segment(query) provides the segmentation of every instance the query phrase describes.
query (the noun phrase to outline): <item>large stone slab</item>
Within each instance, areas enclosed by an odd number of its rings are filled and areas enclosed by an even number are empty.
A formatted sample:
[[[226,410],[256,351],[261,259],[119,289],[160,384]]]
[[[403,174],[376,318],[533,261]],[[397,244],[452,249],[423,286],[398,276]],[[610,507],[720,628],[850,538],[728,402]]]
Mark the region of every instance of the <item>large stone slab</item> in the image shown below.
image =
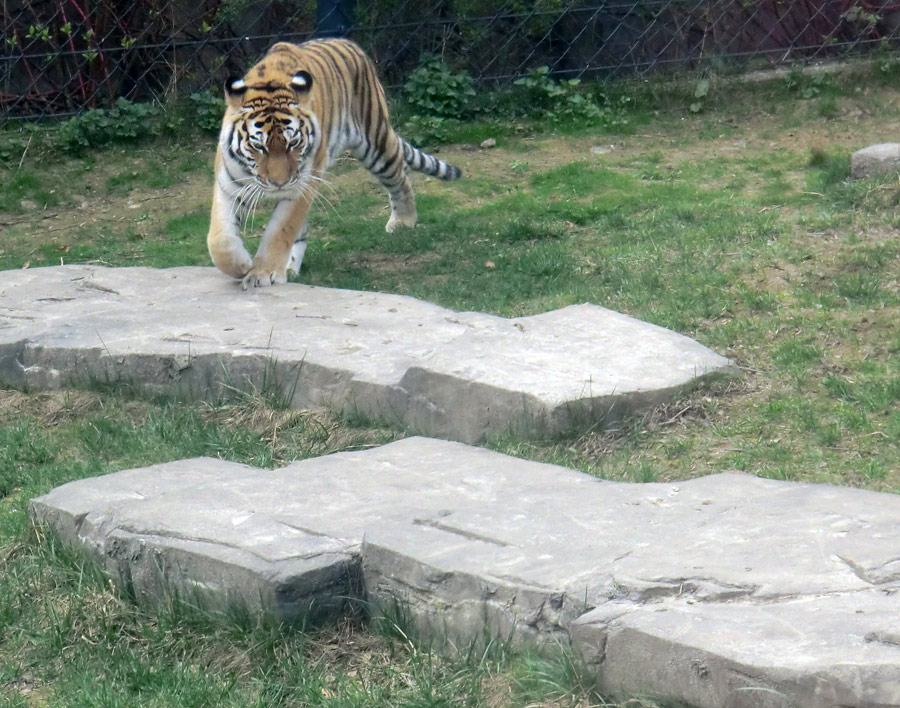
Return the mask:
[[[684,386],[729,366],[729,361],[684,336],[593,305],[577,305],[535,316],[509,319],[475,313],[459,313],[408,297],[291,284],[246,292],[214,269],[192,267],[167,269],[67,266],[4,272],[0,293],[0,383],[42,389],[111,380],[210,400],[237,388],[276,391],[297,407],[321,405],[378,417],[429,435],[472,442],[497,434],[543,435],[573,431],[657,404]]]
[[[423,632],[464,643],[483,636],[484,628],[500,636],[543,643],[573,640],[606,692],[656,694],[706,708],[765,706],[887,706],[900,704],[900,497],[850,489],[772,481],[739,474],[721,474],[685,482],[642,485],[602,481],[565,468],[517,459],[457,443],[412,437],[380,448],[311,459],[272,472],[210,459],[187,460],[70,483],[32,501],[32,515],[56,528],[60,536],[89,550],[121,582],[130,584],[139,599],[152,599],[169,589],[269,608],[286,620],[312,609],[320,618],[341,612],[347,597],[362,597],[382,607],[398,603]]]

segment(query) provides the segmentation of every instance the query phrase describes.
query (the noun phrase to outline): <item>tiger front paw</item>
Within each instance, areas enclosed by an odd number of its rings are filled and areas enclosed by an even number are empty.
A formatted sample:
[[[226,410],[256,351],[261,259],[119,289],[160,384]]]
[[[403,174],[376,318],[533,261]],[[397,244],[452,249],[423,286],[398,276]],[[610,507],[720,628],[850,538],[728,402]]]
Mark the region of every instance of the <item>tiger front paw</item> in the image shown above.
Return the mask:
[[[288,282],[285,268],[277,269],[255,266],[242,278],[242,288],[246,290],[251,287],[264,287]]]
[[[219,270],[236,279],[242,279],[253,267],[253,260],[241,244],[225,244],[210,242],[209,252],[214,264]]]

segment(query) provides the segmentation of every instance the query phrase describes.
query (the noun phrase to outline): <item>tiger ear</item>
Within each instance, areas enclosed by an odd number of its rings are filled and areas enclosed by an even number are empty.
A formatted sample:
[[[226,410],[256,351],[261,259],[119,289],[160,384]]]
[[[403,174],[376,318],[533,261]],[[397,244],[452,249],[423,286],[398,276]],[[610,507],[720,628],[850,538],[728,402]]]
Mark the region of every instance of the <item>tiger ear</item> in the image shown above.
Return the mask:
[[[243,79],[239,77],[229,77],[224,84],[224,91],[227,104],[234,110],[239,110],[243,102],[243,97],[247,90],[247,86]]]
[[[230,77],[225,82],[224,88],[227,96],[235,98],[242,96],[246,92],[247,88],[246,84],[242,78],[238,77]]]
[[[291,80],[291,85],[294,89],[296,91],[301,94],[305,94],[309,92],[312,86],[313,81],[312,77],[308,72],[301,70],[294,74]]]

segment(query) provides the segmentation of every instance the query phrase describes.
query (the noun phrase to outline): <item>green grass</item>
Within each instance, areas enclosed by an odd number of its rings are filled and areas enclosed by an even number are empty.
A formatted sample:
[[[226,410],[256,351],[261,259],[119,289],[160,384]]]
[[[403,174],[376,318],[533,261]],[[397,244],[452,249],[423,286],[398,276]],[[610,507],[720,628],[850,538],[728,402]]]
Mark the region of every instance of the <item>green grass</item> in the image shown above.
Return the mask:
[[[460,140],[499,139],[493,151],[443,149],[440,156],[463,164],[465,179],[451,184],[417,179],[420,225],[386,235],[386,198],[377,185],[342,164],[311,216],[311,241],[300,282],[410,294],[457,308],[523,316],[575,303],[592,302],[680,331],[732,358],[742,370],[737,378],[719,380],[643,416],[559,441],[492,440],[489,446],[515,455],[567,465],[600,477],[633,482],[667,481],[734,469],[774,479],[832,483],[900,493],[900,185],[895,178],[849,181],[849,152],[899,130],[895,71],[859,79],[814,81],[798,76],[729,93],[713,88],[700,115],[690,114],[691,87],[623,86],[636,108],[621,133],[568,127],[562,139],[538,121],[484,121],[461,129]],[[0,392],[0,480],[0,596],[11,600],[0,604],[0,700],[15,706],[122,705],[227,705],[570,706],[598,701],[564,653],[552,664],[504,650],[485,659],[446,658],[393,634],[347,626],[337,633],[274,627],[266,618],[223,619],[176,606],[151,611],[135,607],[76,558],[27,526],[26,499],[72,479],[194,455],[210,455],[270,467],[312,455],[384,442],[403,434],[363,421],[288,411],[265,395],[217,407],[137,400],[117,391],[63,396]],[[81,262],[159,266],[206,264],[207,203],[186,197],[209,191],[212,140],[190,148],[162,141],[135,151],[109,150],[84,158],[50,159],[37,148],[12,150],[0,174],[0,268]],[[601,156],[589,152],[597,144],[617,146]],[[267,215],[261,211],[253,224],[258,236]]]

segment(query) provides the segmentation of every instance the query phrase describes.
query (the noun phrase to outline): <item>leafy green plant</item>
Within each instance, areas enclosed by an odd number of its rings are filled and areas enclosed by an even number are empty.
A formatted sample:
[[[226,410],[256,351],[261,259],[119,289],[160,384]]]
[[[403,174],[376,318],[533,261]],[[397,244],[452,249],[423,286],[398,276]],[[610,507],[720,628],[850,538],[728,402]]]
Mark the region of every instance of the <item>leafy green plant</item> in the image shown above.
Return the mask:
[[[828,76],[819,72],[805,71],[803,67],[799,66],[794,66],[789,73],[786,80],[788,91],[804,99],[811,99],[820,95],[830,84],[830,80]]]
[[[866,31],[870,31],[875,28],[877,24],[882,20],[881,16],[876,12],[869,11],[861,7],[854,6],[849,8],[843,15],[845,21],[858,25]]]
[[[417,145],[426,145],[448,141],[451,121],[444,118],[433,116],[414,115],[403,124],[401,132],[404,137]]]
[[[143,138],[157,135],[160,129],[159,120],[163,115],[163,108],[151,103],[135,103],[120,97],[112,109],[95,109],[64,122],[58,134],[59,147],[68,152],[79,152],[85,149],[118,142],[130,142]]]
[[[876,64],[877,70],[882,77],[888,78],[892,78],[896,77],[898,68],[900,68],[900,59],[895,52],[892,51],[890,44],[884,43],[879,45],[876,51]]]
[[[708,78],[704,77],[696,83],[693,95],[694,101],[690,104],[689,109],[692,113],[698,113],[704,110],[706,98],[708,97],[710,86],[710,81]]]
[[[417,116],[462,120],[470,115],[470,100],[475,94],[472,78],[465,72],[454,72],[436,56],[430,56],[412,73],[404,86],[405,98]]]
[[[597,124],[603,122],[610,116],[610,112],[601,106],[591,97],[580,90],[581,79],[566,79],[556,80],[550,76],[550,70],[548,66],[528,70],[528,75],[515,81],[514,85],[520,88],[524,93],[524,102],[520,103],[526,107],[525,113],[539,117],[544,117],[556,124],[579,123]]]
[[[216,133],[220,130],[222,119],[225,109],[225,99],[208,90],[191,93],[189,98],[193,119],[198,128],[206,132]]]
[[[39,24],[29,26],[26,36],[29,39],[39,39],[40,41],[49,42],[51,38],[50,29],[44,25]]]

